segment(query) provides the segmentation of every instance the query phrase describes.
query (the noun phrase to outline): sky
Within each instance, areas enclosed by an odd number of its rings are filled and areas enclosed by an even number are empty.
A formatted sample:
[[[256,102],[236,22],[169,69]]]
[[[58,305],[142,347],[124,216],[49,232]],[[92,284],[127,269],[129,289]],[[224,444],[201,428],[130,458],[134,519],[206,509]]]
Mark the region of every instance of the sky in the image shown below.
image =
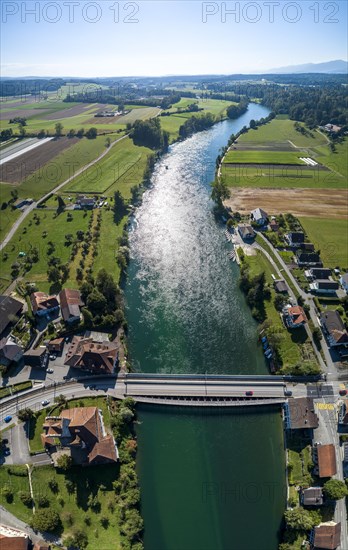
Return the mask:
[[[191,74],[221,74],[261,72],[274,68],[311,62],[315,63],[339,59],[347,60],[347,2],[343,0],[330,2],[310,0],[277,0],[218,2],[203,2],[199,0],[184,0],[120,2],[106,0],[90,1],[69,0],[51,1],[1,1],[1,76],[73,76],[88,77],[184,75]]]

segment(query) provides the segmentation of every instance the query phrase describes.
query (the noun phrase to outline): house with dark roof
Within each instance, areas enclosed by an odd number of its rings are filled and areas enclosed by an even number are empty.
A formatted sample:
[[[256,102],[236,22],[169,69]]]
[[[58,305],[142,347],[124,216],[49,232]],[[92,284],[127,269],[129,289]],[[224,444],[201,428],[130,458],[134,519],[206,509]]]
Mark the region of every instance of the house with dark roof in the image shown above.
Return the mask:
[[[333,521],[322,523],[320,525],[315,527],[311,534],[310,540],[312,544],[312,548],[316,549],[327,550],[334,550],[340,545],[341,533],[341,523],[336,523]]]
[[[23,303],[9,296],[4,295],[0,295],[0,337],[3,337],[5,334],[17,320],[17,318],[21,315],[23,308]]]
[[[295,260],[299,267],[322,267],[323,265],[321,260],[319,254],[310,252],[306,252],[299,250],[297,250]]]
[[[300,398],[290,398],[284,405],[284,415],[285,425],[287,429],[307,429],[316,429],[319,425],[319,419],[315,412],[313,398],[307,397],[302,397]]]
[[[69,324],[80,321],[81,317],[81,312],[80,308],[83,304],[79,290],[71,289],[62,289],[58,295],[60,304],[61,312],[64,321]]]
[[[255,210],[251,211],[251,219],[256,223],[261,226],[266,224],[268,220],[268,215],[264,210],[260,208],[256,208]]]
[[[348,334],[346,330],[342,320],[338,312],[331,310],[327,310],[321,314],[320,319],[321,325],[329,343],[330,347],[344,346],[348,346]]]
[[[286,326],[291,329],[295,328],[299,328],[305,324],[307,320],[304,310],[301,306],[294,306],[286,305],[283,309],[282,314],[283,312],[283,318]]]
[[[327,444],[323,445],[317,445],[316,449],[317,453],[318,462],[319,478],[327,478],[331,477],[337,473],[336,463],[336,459],[335,446],[332,444]]]
[[[0,341],[0,365],[9,366],[13,362],[19,362],[23,355],[23,349],[11,338],[2,338]]]
[[[348,273],[344,273],[340,278],[340,282],[342,286],[342,287],[348,295]]]
[[[279,225],[275,219],[272,219],[270,223],[269,224],[269,229],[275,232],[277,232],[279,229]]]
[[[251,225],[247,224],[238,224],[238,231],[240,235],[243,240],[250,240],[254,238],[255,237],[255,233]]]
[[[301,243],[299,247],[301,250],[309,252],[313,252],[315,251],[315,247],[313,243],[308,243],[304,242],[306,243]]]
[[[98,374],[114,374],[118,359],[118,345],[113,342],[106,341],[100,342],[94,341],[92,337],[74,336],[74,337],[68,349],[65,359],[65,364],[74,368],[77,368]]]
[[[280,293],[285,294],[289,292],[289,289],[285,281],[281,279],[279,280],[275,280],[273,284],[274,284],[274,288],[277,293]]]
[[[332,280],[324,279],[316,279],[314,282],[310,283],[309,288],[310,286],[310,291],[316,294],[336,294],[337,290],[339,289],[339,285],[338,282]]]
[[[301,493],[301,502],[303,506],[319,506],[323,505],[323,492],[321,487],[308,487],[310,488],[303,489]]]
[[[312,268],[310,269],[305,271],[305,275],[308,280],[317,280],[315,279],[324,280],[328,280],[332,273],[332,270],[327,268]]]
[[[57,339],[53,339],[47,344],[47,348],[50,353],[58,353],[58,354],[62,353],[64,345],[64,338],[55,338]]]
[[[290,232],[284,235],[284,236],[289,246],[294,247],[298,247],[302,244],[303,244],[305,240],[305,236],[303,232]]]
[[[52,295],[50,296],[43,292],[33,292],[30,296],[30,300],[33,313],[38,316],[42,316],[49,315],[55,312],[59,312],[59,303],[56,296]]]
[[[30,349],[24,352],[23,356],[24,364],[29,366],[45,368],[47,363],[48,357],[46,347],[42,346],[37,347],[39,348],[34,349]]]
[[[97,407],[81,407],[77,408],[62,410],[59,416],[52,416],[46,417],[43,427],[44,431],[41,435],[41,439],[45,448],[49,450],[54,461],[58,458],[62,451],[66,454],[70,455],[76,464],[87,465],[92,465],[112,463],[118,461],[118,451],[114,438],[106,432],[103,422],[103,418],[101,413]]]
[[[94,197],[88,197],[84,195],[77,195],[76,199],[76,203],[75,208],[94,208],[95,206],[96,201]]]

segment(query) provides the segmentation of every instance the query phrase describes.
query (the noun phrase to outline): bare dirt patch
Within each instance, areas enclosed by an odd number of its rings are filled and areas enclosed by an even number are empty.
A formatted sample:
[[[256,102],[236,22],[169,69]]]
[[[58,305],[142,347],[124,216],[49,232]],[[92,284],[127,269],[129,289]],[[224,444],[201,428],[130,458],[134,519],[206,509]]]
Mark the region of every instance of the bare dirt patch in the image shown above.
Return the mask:
[[[39,115],[46,112],[46,110],[44,109],[20,109],[22,110],[2,111],[0,114],[0,120],[8,120],[16,117],[27,118],[32,116]],[[8,127],[12,127],[16,128],[15,124]]]
[[[0,166],[0,181],[7,183],[20,183],[26,179],[31,174],[37,170],[41,169],[58,155],[63,150],[71,146],[78,141],[78,138],[70,138],[64,137],[54,140],[52,140],[16,158],[12,161],[9,161]]]
[[[302,188],[298,189],[290,188],[279,189],[255,188],[234,188],[231,192],[231,198],[226,201],[225,205],[235,211],[245,214],[258,207],[273,215],[287,212],[291,212],[294,216],[348,219],[348,189],[318,189]]]
[[[67,108],[46,115],[43,119],[46,120],[55,120],[65,118],[70,118],[81,114],[85,114],[86,111],[91,110],[92,106],[96,111],[100,109],[99,105],[85,104],[81,104],[75,105],[69,108],[67,102]]]

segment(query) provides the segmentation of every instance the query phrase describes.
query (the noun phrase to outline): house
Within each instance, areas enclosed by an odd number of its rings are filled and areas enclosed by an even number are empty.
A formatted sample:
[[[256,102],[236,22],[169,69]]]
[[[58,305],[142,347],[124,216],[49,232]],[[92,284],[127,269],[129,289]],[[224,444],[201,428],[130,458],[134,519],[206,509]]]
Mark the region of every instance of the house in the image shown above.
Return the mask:
[[[312,268],[310,269],[305,271],[304,273],[307,279],[310,280],[317,279],[321,280],[325,280],[329,278],[330,277],[332,273],[331,269],[325,268]]]
[[[296,261],[299,267],[305,266],[304,267],[310,266],[317,267],[322,267],[323,265],[321,260],[319,254],[311,252],[304,252],[300,250],[297,250],[296,255]]]
[[[348,463],[348,442],[344,442],[346,443],[343,443],[343,461],[344,463]]]
[[[87,465],[92,465],[114,463],[118,460],[118,451],[114,438],[106,433],[101,412],[95,407],[81,407],[62,410],[59,416],[50,416],[46,417],[43,427],[44,431],[41,435],[41,439],[44,446],[52,453],[52,457],[55,462],[61,453],[61,450],[70,455],[76,464]]]
[[[26,206],[33,203],[33,199],[31,198],[27,198],[25,199],[17,199],[13,204],[14,207],[18,209],[23,208],[21,207]]]
[[[284,405],[284,413],[285,425],[287,429],[313,429],[319,427],[319,419],[315,412],[313,398],[307,397],[302,397],[300,398],[293,398],[288,400]]]
[[[331,477],[336,474],[337,470],[336,465],[336,459],[335,446],[332,444],[326,444],[324,445],[319,445],[316,447],[317,451],[318,462],[319,476],[321,478],[326,478]]]
[[[264,210],[260,208],[256,208],[255,210],[251,211],[251,219],[256,223],[261,226],[266,224],[268,220],[268,215]]]
[[[116,365],[118,361],[118,345],[113,342],[106,341],[100,342],[94,341],[92,337],[74,336],[74,337],[68,349],[65,359],[65,364],[74,368],[77,368],[98,374],[113,374],[115,371]]]
[[[311,534],[311,540],[314,550],[319,549],[330,550],[334,550],[340,545],[341,533],[341,523],[337,523],[330,521],[325,523],[321,523],[320,525],[315,527]]]
[[[277,220],[272,219],[269,225],[269,229],[275,232],[277,232],[279,229],[279,224],[275,221]]]
[[[15,323],[22,312],[23,308],[23,303],[9,296],[0,295],[0,337],[4,337],[5,333],[10,327],[13,323]]]
[[[33,547],[33,550],[51,550],[51,545],[48,544],[43,542],[42,543],[36,542]]]
[[[327,310],[321,314],[320,319],[321,325],[329,343],[330,347],[341,346],[341,345],[348,346],[348,334],[346,330],[342,320],[338,312],[331,310]]]
[[[315,247],[313,243],[301,243],[299,247],[302,250],[310,252],[314,252],[315,251]]]
[[[336,133],[340,131],[341,131],[342,128],[334,124],[329,123],[324,126],[324,129],[328,132],[332,133]]]
[[[76,206],[77,204],[79,208],[94,208],[96,202],[94,197],[87,197],[84,195],[77,195],[76,202]]]
[[[335,281],[326,279],[322,280],[317,278],[314,282],[310,283],[309,288],[310,286],[310,291],[319,294],[319,293],[324,294],[336,294],[336,292],[339,288],[339,284]]]
[[[48,343],[47,348],[50,354],[51,353],[56,353],[61,354],[63,350],[64,344],[64,338],[55,338],[57,339],[53,339]]]
[[[344,273],[340,278],[340,282],[343,288],[348,295],[348,273]]]
[[[47,352],[46,348],[43,346],[41,346],[35,349],[31,349],[25,352],[24,351],[23,357],[25,365],[36,367],[46,367],[47,359],[48,359]]]
[[[29,546],[29,537],[26,533],[8,526],[0,524],[0,550],[28,550]]]
[[[81,313],[80,308],[83,304],[79,290],[69,289],[62,289],[59,294],[59,299],[61,311],[62,316],[64,321],[69,324],[80,321],[81,317]]]
[[[290,246],[294,247],[298,247],[302,244],[303,244],[305,240],[305,236],[303,232],[290,232],[284,235],[284,236],[289,245]]]
[[[42,316],[49,315],[55,312],[59,312],[59,304],[56,296],[50,296],[43,292],[33,292],[30,296],[30,300],[33,313],[38,316]]]
[[[323,505],[323,495],[322,488],[320,487],[309,487],[309,488],[302,490],[301,497],[301,502],[303,506],[319,506]]]
[[[287,285],[284,280],[275,280],[274,283],[274,288],[277,293],[280,293],[285,294],[289,292],[289,289]]]
[[[240,235],[243,240],[250,240],[254,238],[255,237],[255,233],[252,227],[248,224],[239,224],[238,227],[238,231]]]
[[[5,366],[9,366],[13,362],[19,362],[23,355],[23,350],[13,339],[4,337],[0,341],[0,364]]]
[[[294,306],[286,305],[283,310],[283,318],[285,323],[288,328],[298,328],[304,325],[307,321],[305,313],[302,307],[298,306]]]

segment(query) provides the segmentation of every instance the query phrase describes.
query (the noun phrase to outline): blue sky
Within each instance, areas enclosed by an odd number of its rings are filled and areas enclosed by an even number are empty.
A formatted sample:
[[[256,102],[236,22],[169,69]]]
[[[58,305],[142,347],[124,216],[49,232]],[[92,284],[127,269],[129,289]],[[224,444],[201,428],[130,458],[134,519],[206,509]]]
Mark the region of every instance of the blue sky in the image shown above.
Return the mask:
[[[300,0],[296,2],[280,0],[217,2],[206,2],[185,0],[121,2],[104,0],[95,2],[74,0],[62,1],[3,1],[1,5],[1,75],[6,76],[79,76],[83,77],[144,75],[237,73],[259,72],[282,66],[347,58],[347,2],[343,0],[332,2]]]

